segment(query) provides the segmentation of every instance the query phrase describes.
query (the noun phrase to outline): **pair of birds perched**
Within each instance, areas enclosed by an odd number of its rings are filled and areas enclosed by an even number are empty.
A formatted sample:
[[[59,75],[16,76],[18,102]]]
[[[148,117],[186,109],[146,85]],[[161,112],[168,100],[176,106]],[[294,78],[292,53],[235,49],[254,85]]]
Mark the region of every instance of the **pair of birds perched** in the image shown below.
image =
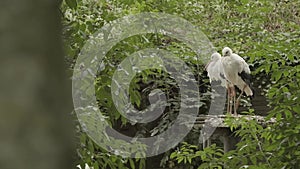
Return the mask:
[[[232,103],[234,108],[234,115],[237,115],[237,109],[239,105],[241,96],[242,96],[244,92],[247,96],[253,96],[253,91],[250,82],[251,78],[251,74],[249,66],[242,57],[232,52],[232,51],[229,47],[225,47],[222,51],[222,56],[217,52],[212,54],[210,62],[206,66],[206,70],[211,83],[214,81],[221,81],[221,86],[226,87],[228,93],[227,112],[232,114]],[[240,96],[236,99],[235,85],[241,90]]]

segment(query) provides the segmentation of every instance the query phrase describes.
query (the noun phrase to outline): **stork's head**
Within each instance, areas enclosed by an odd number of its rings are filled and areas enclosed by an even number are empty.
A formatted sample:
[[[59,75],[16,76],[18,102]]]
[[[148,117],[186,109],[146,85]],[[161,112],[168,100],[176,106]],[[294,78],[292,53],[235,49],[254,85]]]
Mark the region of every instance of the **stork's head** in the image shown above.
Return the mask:
[[[222,51],[222,53],[224,57],[229,56],[232,54],[232,50],[228,47],[224,47]]]
[[[216,61],[221,58],[221,57],[220,53],[216,52],[212,54],[211,57],[211,61]]]
[[[209,63],[205,66],[205,69],[207,69],[207,67],[208,67],[210,63],[218,61],[218,59],[221,59],[221,55],[217,52],[216,52],[211,55],[211,59]]]

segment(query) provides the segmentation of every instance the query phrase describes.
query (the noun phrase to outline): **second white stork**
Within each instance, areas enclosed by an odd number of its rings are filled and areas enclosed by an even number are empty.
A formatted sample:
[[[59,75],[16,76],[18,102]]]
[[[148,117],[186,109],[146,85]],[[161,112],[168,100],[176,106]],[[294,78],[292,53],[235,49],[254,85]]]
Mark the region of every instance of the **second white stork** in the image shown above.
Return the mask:
[[[223,67],[221,60],[222,60],[221,54],[217,52],[216,52],[211,55],[211,57],[210,62],[207,64],[205,68],[206,70],[211,84],[217,84],[213,82],[221,83],[220,84],[220,86],[223,87],[227,88],[228,101],[227,104],[227,113],[231,113],[232,112],[231,108],[232,109],[231,101],[233,96],[231,94],[228,87],[228,83],[225,77]]]
[[[242,57],[232,52],[232,51],[229,47],[225,47],[222,51],[223,56],[221,61],[223,68],[225,77],[229,82],[229,86],[228,86],[231,95],[232,94],[234,98],[234,114],[237,115],[237,109],[239,105],[240,99],[243,93],[246,93],[247,96],[253,96],[253,91],[250,86],[251,86],[250,82],[251,78],[251,74],[249,66]],[[241,93],[237,99],[236,101],[236,97],[235,94],[234,85],[238,87],[241,91]]]
[[[226,87],[226,80],[224,75],[223,68],[221,61],[221,57],[220,53],[216,52],[211,55],[211,59],[209,63],[205,66],[207,67],[205,68],[208,73],[208,76],[210,80],[210,84],[211,83],[214,81],[219,81],[221,82],[221,86]]]

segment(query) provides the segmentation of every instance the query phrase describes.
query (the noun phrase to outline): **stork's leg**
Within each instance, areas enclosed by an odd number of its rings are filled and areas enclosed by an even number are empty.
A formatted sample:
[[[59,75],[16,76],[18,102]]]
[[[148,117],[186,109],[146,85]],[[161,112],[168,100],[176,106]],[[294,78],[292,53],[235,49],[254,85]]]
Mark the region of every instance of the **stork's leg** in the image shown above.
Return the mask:
[[[230,89],[230,96],[229,109],[230,114],[232,114],[233,109],[232,111],[232,109],[234,105],[233,106],[234,102],[234,99],[233,98],[235,94],[234,87],[229,87]]]
[[[232,114],[232,96],[230,96],[229,107],[229,114]]]
[[[237,99],[236,107],[238,108],[240,104],[240,101],[242,94],[243,96],[244,90],[246,87],[246,85],[245,85],[242,91],[241,92],[241,93]]]
[[[229,87],[230,91],[229,96],[230,94],[229,98],[230,96],[229,103],[229,114],[232,114],[233,100],[233,94],[234,90],[233,92],[232,87]]]
[[[234,87],[232,88],[233,94],[233,105],[234,111],[234,115],[237,116],[237,112],[236,103],[236,93]]]
[[[230,109],[231,95],[230,89],[231,88],[227,87],[227,113],[231,114]]]
[[[236,95],[234,95],[234,104],[233,102],[234,110],[234,115],[237,116],[237,112],[236,101]]]
[[[231,109],[230,111],[231,103],[231,96],[232,96],[231,92],[231,88],[227,83],[227,113],[230,114],[231,114]]]

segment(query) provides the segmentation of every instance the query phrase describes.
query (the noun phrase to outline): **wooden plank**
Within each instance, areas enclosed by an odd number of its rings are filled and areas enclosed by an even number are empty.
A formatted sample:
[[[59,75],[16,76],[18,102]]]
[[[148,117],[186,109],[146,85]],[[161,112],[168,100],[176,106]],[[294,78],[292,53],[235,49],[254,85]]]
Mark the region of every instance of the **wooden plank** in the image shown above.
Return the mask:
[[[232,116],[226,115],[199,115],[196,120],[194,124],[194,127],[199,128],[199,127],[202,128],[204,124],[205,125],[208,125],[214,127],[218,127],[225,128],[229,127],[223,121],[227,118],[244,118],[248,120],[256,120],[259,124],[268,125],[266,124],[271,124],[276,122],[277,121],[273,118],[269,120],[265,120],[265,117],[263,116],[255,115],[257,116],[243,115]]]

